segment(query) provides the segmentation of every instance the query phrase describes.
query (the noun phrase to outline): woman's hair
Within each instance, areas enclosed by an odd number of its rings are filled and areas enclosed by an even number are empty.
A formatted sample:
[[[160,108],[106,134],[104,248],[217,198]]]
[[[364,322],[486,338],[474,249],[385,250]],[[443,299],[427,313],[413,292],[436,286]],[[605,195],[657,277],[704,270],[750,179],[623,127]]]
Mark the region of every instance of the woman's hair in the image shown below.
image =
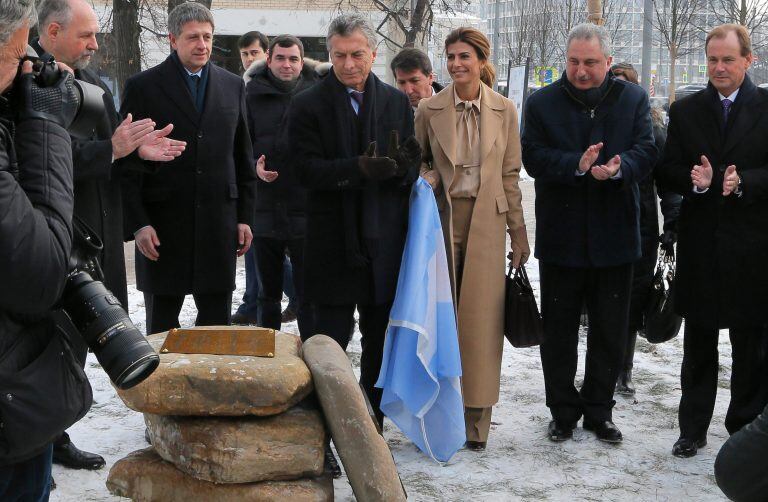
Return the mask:
[[[635,84],[639,84],[638,74],[636,70],[632,64],[626,62],[622,62],[613,65],[610,70],[612,74],[616,77],[622,76],[628,81]]]
[[[447,37],[445,41],[445,50],[454,43],[461,42],[467,43],[475,49],[478,59],[483,62],[480,75],[481,81],[491,88],[496,77],[496,71],[493,65],[489,60],[490,56],[490,43],[487,37],[480,31],[474,28],[468,27],[461,27],[452,31]]]
[[[652,120],[652,124],[655,126],[662,127],[664,126],[664,118],[661,109],[658,107],[651,107],[650,111],[650,115]]]

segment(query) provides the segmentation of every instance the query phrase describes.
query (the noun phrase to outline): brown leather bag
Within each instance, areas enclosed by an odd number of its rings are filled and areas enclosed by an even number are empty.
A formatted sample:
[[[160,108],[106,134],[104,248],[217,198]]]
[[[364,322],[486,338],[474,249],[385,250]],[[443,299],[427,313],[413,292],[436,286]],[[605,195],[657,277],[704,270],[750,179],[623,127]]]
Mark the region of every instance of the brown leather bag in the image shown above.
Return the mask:
[[[539,345],[543,340],[543,325],[535,297],[524,266],[520,266],[513,274],[511,264],[506,279],[505,302],[505,314],[504,333],[509,342],[515,347],[521,348]]]

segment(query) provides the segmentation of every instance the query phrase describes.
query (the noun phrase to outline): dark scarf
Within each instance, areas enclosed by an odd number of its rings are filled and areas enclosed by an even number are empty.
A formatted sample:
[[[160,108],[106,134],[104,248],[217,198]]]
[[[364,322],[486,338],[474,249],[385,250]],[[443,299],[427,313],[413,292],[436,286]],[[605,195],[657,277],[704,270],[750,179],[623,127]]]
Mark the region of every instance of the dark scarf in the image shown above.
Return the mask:
[[[204,107],[209,73],[210,60],[202,69],[199,81],[197,87],[196,96],[193,100],[196,110],[201,115]],[[177,66],[181,74],[191,98],[194,97],[191,87],[192,85],[189,73],[183,65],[178,56],[176,50],[172,51],[170,56]]]
[[[272,87],[282,93],[292,93],[298,86],[299,82],[302,78],[301,73],[298,78],[288,81],[284,81],[278,78],[273,74],[269,68],[267,68],[265,73],[266,79]]]
[[[579,102],[589,109],[593,109],[597,107],[609,90],[614,78],[610,72],[608,72],[600,86],[585,90],[581,90],[574,87],[568,79],[565,73],[563,75],[564,84],[568,92]]]
[[[378,197],[379,183],[371,180],[364,180],[362,190],[347,190],[343,192],[343,216],[345,232],[345,251],[348,265],[355,268],[365,267],[378,255],[379,241],[379,214]],[[371,141],[378,141],[377,154],[381,155],[384,144],[376,139],[376,77],[370,73],[365,85],[363,102],[357,115],[352,107],[350,96],[346,88],[331,71],[328,78],[332,79],[334,91],[334,108],[339,111],[336,115],[342,157],[353,157],[363,154]]]

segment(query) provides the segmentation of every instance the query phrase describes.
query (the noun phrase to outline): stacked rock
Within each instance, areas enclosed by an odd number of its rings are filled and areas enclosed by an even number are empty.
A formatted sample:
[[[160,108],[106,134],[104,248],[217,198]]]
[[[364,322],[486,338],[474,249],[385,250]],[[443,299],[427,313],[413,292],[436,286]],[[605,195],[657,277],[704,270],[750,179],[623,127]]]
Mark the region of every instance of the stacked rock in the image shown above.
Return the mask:
[[[132,453],[115,464],[110,471],[106,485],[112,494],[140,501],[174,501],[209,500],[219,502],[249,500],[262,501],[333,501],[332,478],[323,470],[326,433],[321,411],[303,401],[313,390],[311,374],[302,359],[299,338],[293,335],[276,332],[274,357],[162,353],[160,367],[146,380],[130,390],[117,390],[127,407],[143,413],[153,447]],[[166,332],[147,337],[158,352],[166,337]]]

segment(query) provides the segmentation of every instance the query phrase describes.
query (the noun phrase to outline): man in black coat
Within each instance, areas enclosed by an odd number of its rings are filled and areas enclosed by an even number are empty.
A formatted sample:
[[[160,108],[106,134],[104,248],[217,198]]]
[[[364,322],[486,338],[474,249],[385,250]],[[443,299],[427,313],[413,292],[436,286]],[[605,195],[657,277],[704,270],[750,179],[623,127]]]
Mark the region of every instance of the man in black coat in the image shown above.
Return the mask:
[[[679,410],[680,438],[673,447],[673,455],[691,457],[704,445],[714,408],[718,383],[718,351],[719,329],[728,328],[732,347],[731,399],[725,422],[728,432],[733,433],[757,417],[768,401],[768,367],[766,361],[768,310],[768,176],[768,142],[764,139],[768,125],[768,91],[756,87],[745,74],[753,59],[749,35],[741,26],[724,25],[714,28],[708,35],[706,48],[710,83],[706,89],[674,103],[670,109],[668,136],[660,176],[665,185],[683,196],[679,220],[675,309],[685,318],[684,353],[681,374],[682,393]]]
[[[324,80],[295,97],[289,111],[289,140],[294,153],[294,167],[308,194],[305,248],[305,294],[315,307],[314,332],[332,336],[345,350],[353,332],[355,307],[359,311],[362,337],[361,383],[372,404],[380,422],[384,418],[379,409],[381,390],[373,388],[380,370],[385,332],[395,291],[407,228],[410,187],[418,175],[420,152],[406,151],[406,145],[413,145],[413,115],[407,96],[382,82],[370,71],[377,51],[375,32],[363,17],[356,15],[343,15],[332,21],[328,33],[328,44],[333,70]],[[373,157],[372,141],[379,155],[389,153],[392,130],[402,139],[411,138],[393,158]]]
[[[39,4],[39,39],[31,43],[41,57],[48,54],[73,68],[77,79],[99,86],[104,92],[103,98],[105,113],[88,138],[72,137],[72,149],[74,172],[75,216],[87,224],[102,241],[103,247],[98,257],[103,274],[103,282],[127,310],[128,303],[123,238],[123,217],[120,181],[121,168],[117,161],[141,147],[140,156],[157,160],[164,160],[161,150],[169,146],[158,143],[150,144],[151,140],[160,138],[161,131],[153,132],[153,122],[149,118],[133,122],[129,118],[121,122],[116,110],[112,94],[98,76],[87,67],[93,54],[99,48],[95,37],[99,29],[97,17],[90,4],[84,0],[45,0]],[[106,464],[101,456],[79,450],[70,442],[68,434],[64,433],[54,444],[54,462],[73,468],[97,469]],[[77,353],[84,367],[88,347],[81,342]]]
[[[187,143],[186,151],[180,158],[163,165],[140,162],[134,155],[129,162],[139,165],[124,176],[125,229],[127,238],[135,238],[137,251],[136,262],[137,288],[144,292],[147,317],[147,333],[156,333],[178,326],[178,316],[186,294],[193,294],[198,311],[196,325],[227,325],[230,320],[231,298],[234,287],[236,259],[250,247],[255,183],[255,171],[246,117],[244,84],[240,78],[210,63],[214,24],[212,13],[201,4],[188,2],[179,5],[169,15],[169,37],[174,51],[163,63],[130,78],[126,84],[122,106],[123,114],[132,113],[136,119],[150,117],[159,125],[174,124],[174,137]]]
[[[566,73],[559,81],[533,94],[527,101],[522,139],[522,160],[526,170],[535,179],[536,199],[536,255],[540,263],[542,313],[545,334],[541,349],[547,404],[552,414],[548,435],[553,442],[569,439],[579,419],[584,416],[584,429],[593,430],[600,440],[616,443],[622,440],[621,433],[612,421],[613,393],[626,342],[632,265],[640,256],[639,203],[638,182],[649,174],[657,157],[652,130],[648,97],[640,87],[615,78],[608,72],[611,62],[609,37],[604,29],[591,24],[582,24],[572,30],[568,38]],[[589,320],[584,382],[579,392],[574,385],[578,355],[577,351],[580,314],[585,303]]]
[[[306,218],[306,190],[300,186],[289,163],[290,144],[287,139],[286,113],[293,96],[315,84],[319,77],[315,70],[316,62],[304,60],[303,43],[292,35],[279,35],[270,42],[267,60],[257,63],[248,70],[249,79],[246,89],[246,101],[249,127],[258,176],[254,223],[252,229],[254,236],[253,245],[257,273],[261,283],[258,299],[258,326],[281,329],[281,303],[284,286],[284,255],[288,252],[292,266],[292,272],[298,309],[297,315],[299,330],[305,338],[311,336],[311,312],[303,293],[303,259]]]

